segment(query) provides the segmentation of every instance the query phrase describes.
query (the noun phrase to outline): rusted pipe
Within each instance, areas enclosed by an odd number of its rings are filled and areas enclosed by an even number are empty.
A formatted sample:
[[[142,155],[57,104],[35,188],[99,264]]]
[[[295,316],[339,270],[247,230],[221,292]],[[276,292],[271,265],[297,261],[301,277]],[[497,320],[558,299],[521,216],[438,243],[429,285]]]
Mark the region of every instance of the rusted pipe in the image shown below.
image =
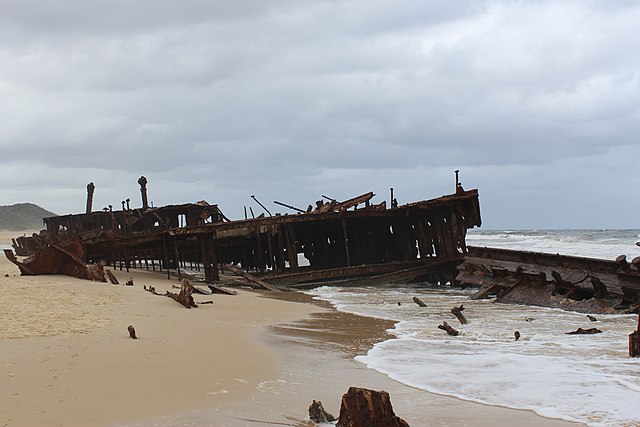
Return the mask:
[[[147,179],[143,176],[141,176],[138,181],[140,188],[142,199],[142,208],[145,210],[149,208],[148,202],[147,191],[146,184],[147,186]]]
[[[291,205],[286,204],[278,201],[274,201],[274,204],[276,204],[296,211],[300,213],[305,213],[305,211],[301,209],[295,207]]]
[[[259,202],[255,196],[256,195],[251,195],[251,198],[257,203],[267,212],[270,217],[272,216],[271,212],[260,202]]]
[[[93,198],[94,193],[95,189],[95,186],[93,182],[90,182],[87,186],[87,195],[86,210],[86,214],[90,214],[92,212]]]

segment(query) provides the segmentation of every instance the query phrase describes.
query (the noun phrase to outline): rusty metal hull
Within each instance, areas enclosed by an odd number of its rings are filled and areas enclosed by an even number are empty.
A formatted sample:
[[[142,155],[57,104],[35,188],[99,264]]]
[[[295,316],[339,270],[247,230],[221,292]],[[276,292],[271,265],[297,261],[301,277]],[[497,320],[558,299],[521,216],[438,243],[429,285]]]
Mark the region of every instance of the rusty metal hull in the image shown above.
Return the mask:
[[[4,250],[5,256],[20,269],[22,275],[35,275],[58,274],[66,275],[88,280],[106,282],[103,268],[101,264],[86,265],[84,261],[84,247],[82,243],[79,239],[73,239],[59,245],[40,237],[33,236],[40,242],[40,248],[32,255],[20,262],[11,250]]]
[[[85,241],[88,260],[131,266],[177,270],[187,267],[203,269],[207,283],[219,280],[220,266],[225,264],[240,265],[243,269],[265,277],[266,282],[286,284],[353,277],[354,271],[361,270],[367,275],[378,275],[406,268],[407,264],[424,265],[452,280],[455,264],[462,260],[466,252],[465,240],[466,230],[481,224],[477,189],[401,206],[391,209],[380,209],[379,205],[366,205],[372,193],[341,202],[332,201],[318,206],[315,210],[293,215],[284,215],[172,228],[165,231],[133,236],[110,238],[99,237]],[[364,208],[356,209],[357,203],[366,203]]]
[[[129,209],[124,200],[122,211],[105,210],[83,214],[45,218],[47,241],[37,262],[33,260],[19,264],[24,274],[52,274],[62,271],[58,257],[65,259],[62,246],[72,241],[80,241],[76,258],[70,257],[77,268],[86,261],[97,265],[110,264],[117,268],[142,268],[165,271],[170,278],[172,271],[180,277],[185,268],[203,271],[207,283],[217,282],[224,265],[238,266],[269,283],[293,284],[345,279],[365,278],[390,281],[409,280],[424,277],[440,281],[451,281],[457,264],[461,262],[467,250],[465,241],[467,229],[481,225],[478,190],[459,190],[454,194],[400,206],[395,203],[388,210],[385,203],[371,204],[372,192],[341,201],[317,202],[316,208],[291,215],[282,215],[230,221],[215,206],[204,202],[155,208]],[[38,243],[45,240],[43,236],[33,237]]]
[[[474,298],[496,297],[496,302],[533,305],[558,308],[587,313],[620,313],[635,312],[640,301],[640,270],[622,262],[589,258],[492,248],[468,247],[468,254],[463,263],[459,265],[455,284],[464,287],[470,286],[480,288]]]

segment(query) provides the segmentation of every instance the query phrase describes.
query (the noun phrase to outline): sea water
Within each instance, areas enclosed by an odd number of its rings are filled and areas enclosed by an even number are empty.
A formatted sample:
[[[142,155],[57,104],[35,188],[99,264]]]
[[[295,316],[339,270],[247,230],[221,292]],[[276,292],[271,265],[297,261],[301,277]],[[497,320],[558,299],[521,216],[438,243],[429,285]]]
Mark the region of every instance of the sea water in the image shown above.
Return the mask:
[[[593,322],[584,314],[537,307],[495,303],[491,300],[473,301],[468,298],[474,291],[438,286],[388,286],[352,288],[322,287],[310,291],[316,298],[328,301],[339,310],[365,316],[389,319],[397,322],[390,332],[395,338],[378,343],[365,355],[356,356],[357,361],[398,381],[416,388],[480,403],[534,411],[542,416],[582,422],[592,426],[640,426],[640,360],[628,357],[628,335],[637,328],[637,315],[596,315],[597,321]],[[640,238],[640,230],[583,230],[533,231],[486,231],[470,233],[466,242],[470,245],[507,248],[611,259],[625,253],[629,259],[640,255],[640,248],[635,244]],[[450,312],[451,307],[464,304],[468,324],[462,326]],[[592,335],[565,335],[579,327],[586,328],[597,327],[603,333]],[[460,331],[460,336],[452,337],[436,327],[444,320]],[[423,309],[411,301],[416,295],[428,306]],[[516,330],[522,336],[517,342],[513,336]]]

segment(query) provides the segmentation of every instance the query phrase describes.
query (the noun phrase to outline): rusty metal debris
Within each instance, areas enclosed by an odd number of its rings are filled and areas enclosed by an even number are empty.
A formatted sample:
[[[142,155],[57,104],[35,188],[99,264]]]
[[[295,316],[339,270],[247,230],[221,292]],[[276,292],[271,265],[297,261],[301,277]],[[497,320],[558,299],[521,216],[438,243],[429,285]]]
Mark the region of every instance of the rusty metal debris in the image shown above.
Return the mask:
[[[135,329],[133,325],[129,325],[127,329],[129,333],[130,338],[135,339],[137,339],[136,333]]]
[[[455,282],[457,286],[471,286],[480,288],[473,298],[477,299],[495,297],[497,302],[534,305],[559,308],[586,313],[634,312],[640,301],[640,269],[625,262],[624,257],[618,257],[617,261],[502,249],[469,247],[465,261],[458,267],[459,271]]]
[[[193,287],[188,280],[183,280],[180,292],[178,294],[167,291],[166,292],[165,296],[169,297],[173,299],[187,308],[197,308],[197,305],[194,300],[192,295],[193,291]]]
[[[444,330],[448,335],[453,336],[457,336],[459,335],[459,331],[450,326],[447,321],[443,321],[441,325],[438,325],[438,329]]]
[[[74,238],[66,241],[60,244],[57,244],[42,236],[35,234],[32,237],[38,242],[39,247],[34,254],[21,261],[19,261],[11,250],[5,249],[4,252],[8,260],[17,265],[23,275],[58,274],[62,274],[84,279],[96,281],[106,282],[105,275],[102,264],[98,263],[87,265],[85,261],[85,250],[80,238]]]
[[[378,391],[357,387],[350,387],[348,391],[342,397],[339,417],[335,426],[342,427],[409,427],[409,424],[394,413],[389,394],[385,391]]]
[[[630,357],[640,357],[640,306],[638,309],[638,325],[635,331],[629,335],[629,353]]]
[[[317,424],[323,423],[327,423],[332,422],[337,420],[333,415],[326,411],[320,401],[313,400],[308,410],[310,420]]]
[[[452,314],[459,320],[461,324],[467,324],[468,322],[466,318],[462,312],[464,309],[464,307],[465,306],[461,305],[457,307],[453,307],[451,310],[451,314]]]

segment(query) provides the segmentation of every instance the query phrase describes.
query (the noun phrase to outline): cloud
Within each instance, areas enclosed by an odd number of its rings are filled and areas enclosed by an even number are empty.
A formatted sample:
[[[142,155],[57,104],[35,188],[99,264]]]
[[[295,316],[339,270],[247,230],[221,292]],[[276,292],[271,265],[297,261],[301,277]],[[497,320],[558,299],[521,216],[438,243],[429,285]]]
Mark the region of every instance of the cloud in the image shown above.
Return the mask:
[[[383,199],[391,186],[398,188],[401,203],[437,196],[450,191],[452,170],[462,169],[466,187],[478,187],[490,202],[484,223],[494,227],[541,227],[541,216],[513,206],[543,205],[546,200],[567,200],[596,175],[605,184],[589,194],[595,200],[628,197],[618,181],[633,182],[633,167],[612,172],[606,161],[624,161],[616,153],[629,151],[639,130],[640,60],[634,53],[639,31],[640,8],[635,2],[547,1],[538,2],[500,1],[411,1],[395,4],[379,0],[241,2],[173,1],[104,2],[68,0],[43,5],[32,1],[6,1],[0,19],[0,95],[0,166],[13,180],[0,186],[0,198],[10,204],[29,199],[59,213],[81,211],[86,183],[94,180],[100,203],[118,205],[120,200],[137,194],[137,176],[146,175],[155,204],[190,202],[204,198],[239,216],[250,194],[301,205],[314,201],[324,192],[346,197],[374,189]],[[585,211],[584,226],[629,227],[631,221]],[[544,220],[548,227],[570,227],[576,220],[569,203]],[[495,195],[508,190],[505,181],[530,190],[510,193],[508,202]],[[570,185],[562,190],[546,181]],[[637,210],[639,201],[625,207]]]

